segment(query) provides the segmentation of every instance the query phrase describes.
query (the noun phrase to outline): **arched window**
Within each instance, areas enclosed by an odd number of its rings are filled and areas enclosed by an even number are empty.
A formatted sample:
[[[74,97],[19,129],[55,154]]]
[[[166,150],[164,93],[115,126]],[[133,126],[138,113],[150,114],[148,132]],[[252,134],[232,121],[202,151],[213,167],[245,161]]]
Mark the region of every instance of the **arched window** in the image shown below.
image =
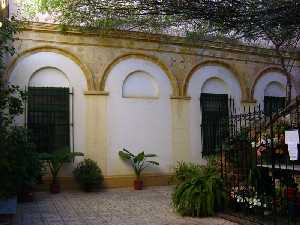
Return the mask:
[[[284,86],[280,83],[276,81],[272,81],[265,87],[264,92],[264,111],[266,115],[271,115],[272,113],[281,111],[285,106],[286,96],[285,98],[286,95]]]
[[[69,82],[64,73],[55,68],[43,68],[34,73],[30,78],[28,90],[28,101],[27,124],[33,135],[33,140],[35,143],[38,151],[43,152],[49,152],[63,148],[71,148],[70,137],[70,95]]]
[[[202,131],[202,155],[209,155],[215,153],[220,147],[223,141],[224,131],[226,131],[222,123],[224,117],[228,116],[228,86],[223,80],[219,78],[214,77],[205,81],[201,89],[200,104],[202,115],[201,127]]]

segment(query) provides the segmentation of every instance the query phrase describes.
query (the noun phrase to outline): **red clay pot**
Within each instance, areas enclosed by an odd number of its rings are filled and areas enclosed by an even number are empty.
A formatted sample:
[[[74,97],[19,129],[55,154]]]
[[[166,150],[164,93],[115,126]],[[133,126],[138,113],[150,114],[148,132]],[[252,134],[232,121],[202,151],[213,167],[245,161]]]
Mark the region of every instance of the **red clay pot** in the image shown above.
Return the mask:
[[[61,190],[60,185],[61,184],[55,183],[53,184],[51,184],[50,187],[50,192],[54,194],[59,193],[60,193],[60,188]]]
[[[142,190],[143,188],[143,181],[141,180],[135,180],[134,183],[134,189],[137,190]]]
[[[288,187],[286,190],[287,198],[289,201],[294,201],[295,199],[296,197],[297,199],[296,191],[297,193],[297,189],[295,188]]]

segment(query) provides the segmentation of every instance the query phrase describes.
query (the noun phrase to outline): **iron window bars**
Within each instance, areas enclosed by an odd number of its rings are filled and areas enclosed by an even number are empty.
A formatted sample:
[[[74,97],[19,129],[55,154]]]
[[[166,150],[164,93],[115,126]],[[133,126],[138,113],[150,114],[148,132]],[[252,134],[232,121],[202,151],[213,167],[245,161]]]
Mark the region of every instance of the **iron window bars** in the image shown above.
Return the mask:
[[[50,152],[62,148],[74,148],[73,123],[70,123],[73,119],[73,97],[72,93],[69,88],[55,87],[28,87],[27,126],[31,132],[33,140],[39,152]]]

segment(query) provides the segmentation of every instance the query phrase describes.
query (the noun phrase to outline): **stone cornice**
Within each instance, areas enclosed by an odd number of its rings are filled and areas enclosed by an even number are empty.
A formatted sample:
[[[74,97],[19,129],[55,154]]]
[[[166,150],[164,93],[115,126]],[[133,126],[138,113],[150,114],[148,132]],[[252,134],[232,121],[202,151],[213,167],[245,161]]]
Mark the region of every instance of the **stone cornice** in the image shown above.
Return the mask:
[[[157,43],[161,44],[181,46],[187,48],[201,48],[232,52],[263,56],[270,57],[276,57],[275,51],[271,49],[264,48],[251,46],[235,43],[231,43],[219,41],[211,40],[202,40],[196,43],[188,42],[185,38],[181,37],[172,36],[166,35],[152,34],[140,32],[132,31],[114,31],[96,32],[82,31],[78,29],[73,28],[69,28],[64,31],[61,26],[56,24],[42,23],[28,23],[24,26],[23,30],[28,31],[38,32],[57,33],[74,35],[87,36],[100,36],[104,38],[111,38],[128,40],[132,40]],[[300,58],[299,54],[293,53],[294,57],[298,59]]]

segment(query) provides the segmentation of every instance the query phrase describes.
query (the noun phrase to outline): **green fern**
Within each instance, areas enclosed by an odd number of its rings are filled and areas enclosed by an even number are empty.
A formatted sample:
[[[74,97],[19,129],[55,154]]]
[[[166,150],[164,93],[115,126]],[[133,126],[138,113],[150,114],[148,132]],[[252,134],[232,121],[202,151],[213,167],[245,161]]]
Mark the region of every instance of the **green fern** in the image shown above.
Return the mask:
[[[186,171],[188,171],[188,175],[189,179],[186,179],[177,185],[173,194],[172,195],[172,201],[173,205],[177,212],[184,216],[212,216],[219,210],[223,208],[225,202],[226,196],[223,181],[216,167],[209,163],[208,166],[201,166],[193,165],[189,164],[189,167],[185,167]],[[191,176],[191,171],[186,168],[197,168],[197,174],[193,170],[193,175]],[[182,164],[178,165],[182,167]],[[180,176],[183,177],[182,173]]]

